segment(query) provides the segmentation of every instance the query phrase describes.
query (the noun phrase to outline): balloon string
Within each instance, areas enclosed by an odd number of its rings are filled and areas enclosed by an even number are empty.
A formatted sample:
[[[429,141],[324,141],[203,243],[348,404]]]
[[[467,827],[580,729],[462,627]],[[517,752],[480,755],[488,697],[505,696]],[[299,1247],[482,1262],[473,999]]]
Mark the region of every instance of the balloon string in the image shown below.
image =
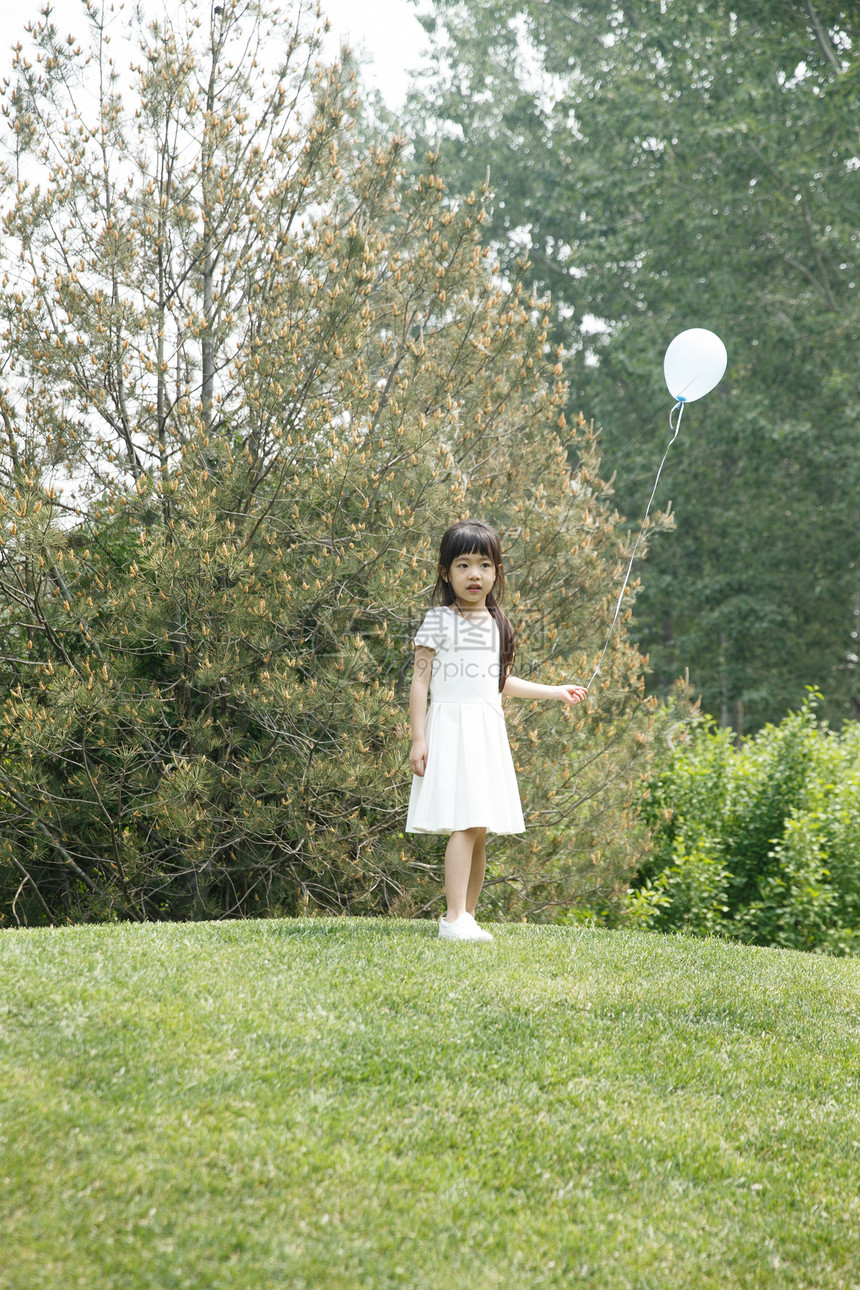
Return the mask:
[[[609,632],[597,665],[586,687],[588,690],[598,674],[616,624],[624,595],[629,579],[638,546],[642,538],[650,509],[655,496],[661,473],[671,447],[677,437],[686,399],[679,396],[669,415],[669,423],[673,433],[665,451],[657,473],[639,533],[637,537],[618,599]],[[672,420],[677,410],[677,421]]]

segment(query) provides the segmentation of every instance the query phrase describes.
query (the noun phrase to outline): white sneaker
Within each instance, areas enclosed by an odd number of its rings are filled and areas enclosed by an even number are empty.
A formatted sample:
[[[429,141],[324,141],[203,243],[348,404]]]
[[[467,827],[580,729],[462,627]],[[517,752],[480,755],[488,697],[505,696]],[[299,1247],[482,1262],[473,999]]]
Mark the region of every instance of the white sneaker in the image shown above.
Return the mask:
[[[439,939],[478,941],[490,941],[494,938],[490,934],[479,927],[473,916],[466,912],[453,922],[448,922],[444,916],[439,920]]]
[[[475,934],[475,938],[481,941],[492,941],[493,937],[490,933],[478,925],[473,915],[467,912],[465,916],[471,923]]]

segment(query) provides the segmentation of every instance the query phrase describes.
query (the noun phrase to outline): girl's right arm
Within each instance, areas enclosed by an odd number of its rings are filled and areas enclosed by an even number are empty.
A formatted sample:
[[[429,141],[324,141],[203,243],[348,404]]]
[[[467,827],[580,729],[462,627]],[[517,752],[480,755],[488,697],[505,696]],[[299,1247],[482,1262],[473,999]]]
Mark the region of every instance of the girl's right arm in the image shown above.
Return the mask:
[[[417,646],[415,652],[415,660],[413,678],[410,691],[410,716],[412,736],[412,747],[410,755],[410,766],[414,774],[423,776],[426,769],[428,751],[425,735],[427,700],[430,682],[432,662],[436,651],[426,646]]]

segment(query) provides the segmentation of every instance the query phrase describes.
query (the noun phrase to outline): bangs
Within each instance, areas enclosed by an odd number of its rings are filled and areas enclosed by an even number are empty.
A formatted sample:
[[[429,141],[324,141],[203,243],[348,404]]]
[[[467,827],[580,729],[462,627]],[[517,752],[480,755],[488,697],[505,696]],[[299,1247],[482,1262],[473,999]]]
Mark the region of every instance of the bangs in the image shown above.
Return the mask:
[[[496,560],[491,537],[483,526],[465,526],[451,536],[450,543],[449,567],[459,556],[466,555],[479,554],[487,557],[495,564]]]

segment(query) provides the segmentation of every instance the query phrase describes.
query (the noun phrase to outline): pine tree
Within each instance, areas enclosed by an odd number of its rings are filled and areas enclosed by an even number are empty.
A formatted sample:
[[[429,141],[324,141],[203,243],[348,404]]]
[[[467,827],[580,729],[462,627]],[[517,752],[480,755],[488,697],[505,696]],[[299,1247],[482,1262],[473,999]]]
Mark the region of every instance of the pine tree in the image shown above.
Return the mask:
[[[582,679],[600,654],[624,561],[623,527],[608,498],[588,426],[573,427],[582,461],[568,467],[564,376],[548,341],[548,308],[500,273],[480,235],[486,216],[481,193],[453,202],[431,154],[419,178],[406,179],[399,136],[367,151],[357,144],[360,110],[350,66],[320,64],[319,14],[226,0],[203,21],[204,6],[184,5],[186,27],[157,21],[142,33],[142,56],[127,106],[115,68],[100,82],[95,117],[75,94],[92,69],[109,67],[107,34],[94,13],[91,50],[68,47],[47,15],[34,27],[35,60],[19,52],[5,110],[10,132],[1,310],[6,361],[0,495],[0,856],[6,920],[220,917],[309,910],[420,915],[439,898],[442,865],[438,840],[405,838],[411,638],[427,606],[440,533],[455,518],[476,514],[499,527],[505,547],[520,665],[546,681]],[[508,914],[546,911],[619,891],[636,860],[635,801],[655,718],[643,691],[643,661],[620,627],[606,656],[590,713],[521,704],[507,708],[530,830],[510,841],[487,887]]]

